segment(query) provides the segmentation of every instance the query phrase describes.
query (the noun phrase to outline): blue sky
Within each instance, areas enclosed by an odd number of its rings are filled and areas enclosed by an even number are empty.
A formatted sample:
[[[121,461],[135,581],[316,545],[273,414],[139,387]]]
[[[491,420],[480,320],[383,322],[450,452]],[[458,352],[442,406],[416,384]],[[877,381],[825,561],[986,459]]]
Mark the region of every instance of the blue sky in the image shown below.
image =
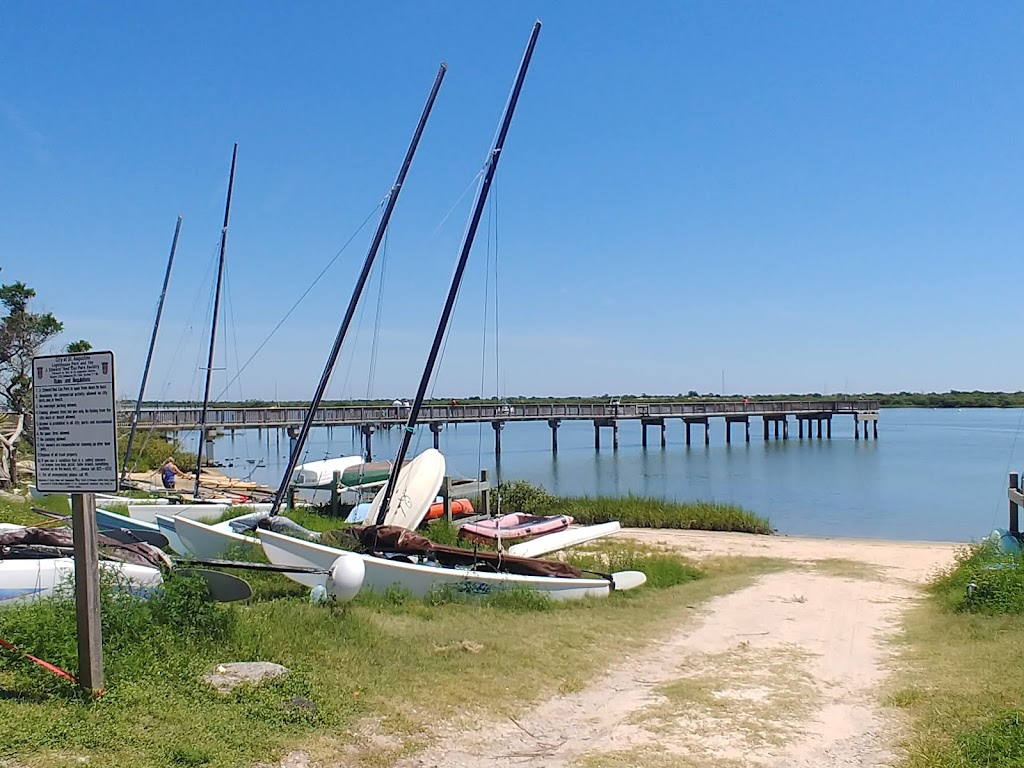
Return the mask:
[[[1011,291],[1022,265],[1024,6],[1013,3],[425,2],[361,3],[24,3],[0,7],[0,281],[23,280],[38,291],[37,305],[65,321],[65,342],[82,337],[116,353],[120,390],[131,397],[138,383],[176,215],[185,219],[149,390],[151,397],[196,397],[232,142],[240,144],[228,253],[228,273],[215,387],[218,393],[377,205],[390,186],[441,59],[450,69],[390,228],[375,374],[368,375],[378,294],[376,277],[365,298],[362,323],[338,364],[328,396],[412,396],[447,286],[479,172],[535,16],[545,23],[498,174],[496,196],[478,237],[436,384],[439,396],[720,391],[724,370],[728,392],[1024,389]],[[371,220],[224,396],[307,398],[315,386],[372,232]],[[495,249],[497,253],[498,355],[494,341]]]

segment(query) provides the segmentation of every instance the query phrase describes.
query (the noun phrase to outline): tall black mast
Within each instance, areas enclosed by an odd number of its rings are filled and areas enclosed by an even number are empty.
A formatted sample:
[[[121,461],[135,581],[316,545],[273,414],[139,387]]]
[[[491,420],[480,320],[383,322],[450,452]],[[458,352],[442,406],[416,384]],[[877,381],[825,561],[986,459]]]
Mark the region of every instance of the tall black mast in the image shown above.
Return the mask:
[[[229,219],[238,146],[235,142],[233,151],[220,245],[218,272],[215,293],[205,383],[204,397],[199,426],[199,435],[195,481],[194,496],[199,497],[200,479],[206,420],[214,361],[215,341],[223,276],[227,242]]]
[[[149,373],[163,307],[183,219],[181,215],[178,215],[162,288],[159,298],[157,310],[148,351],[145,363],[138,397],[131,421],[131,425],[129,434],[119,483],[123,484],[127,474],[131,451],[137,428],[137,424]]]
[[[516,77],[495,143],[489,155],[485,174],[464,240],[455,272],[411,411],[402,434],[402,439],[375,523],[381,525],[387,514],[398,476],[408,450],[417,420],[453,308],[476,233],[505,140],[542,24],[538,19],[534,25]]]
[[[271,509],[271,515],[276,515],[283,501],[291,475],[294,471],[316,414],[355,312],[362,292],[369,277],[373,264],[424,130],[447,69],[442,61],[399,172],[388,195],[385,208],[366,256],[333,346],[291,454]]]

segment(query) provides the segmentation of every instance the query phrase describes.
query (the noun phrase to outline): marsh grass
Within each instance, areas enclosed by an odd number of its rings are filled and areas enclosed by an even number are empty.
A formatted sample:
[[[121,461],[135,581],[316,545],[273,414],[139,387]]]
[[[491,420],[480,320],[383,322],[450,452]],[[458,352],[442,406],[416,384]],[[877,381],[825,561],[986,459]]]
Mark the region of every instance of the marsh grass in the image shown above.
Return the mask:
[[[560,497],[550,494],[543,488],[525,481],[510,481],[500,485],[497,491],[503,513],[518,512],[537,515],[556,514],[571,514],[579,525],[589,525],[618,520],[623,527],[686,529],[716,531],[731,531],[764,534],[773,533],[769,519],[735,505],[711,501],[680,502],[630,495],[623,497]]]

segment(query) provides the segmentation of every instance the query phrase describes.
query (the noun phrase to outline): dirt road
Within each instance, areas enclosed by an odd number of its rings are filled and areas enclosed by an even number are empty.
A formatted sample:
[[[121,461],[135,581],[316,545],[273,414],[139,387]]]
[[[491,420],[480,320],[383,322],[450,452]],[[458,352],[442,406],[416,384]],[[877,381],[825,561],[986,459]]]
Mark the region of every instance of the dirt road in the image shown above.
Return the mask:
[[[886,642],[928,574],[950,562],[956,547],[952,544],[813,539],[670,531],[629,531],[622,533],[647,543],[669,546],[697,560],[722,555],[760,556],[790,560],[794,567],[760,577],[750,586],[702,605],[699,618],[679,627],[667,640],[620,664],[583,691],[556,696],[515,718],[477,724],[473,729],[453,726],[434,747],[401,763],[402,768],[577,767],[769,766],[773,767],[890,766],[899,723],[879,702],[879,686],[885,679],[889,649]]]

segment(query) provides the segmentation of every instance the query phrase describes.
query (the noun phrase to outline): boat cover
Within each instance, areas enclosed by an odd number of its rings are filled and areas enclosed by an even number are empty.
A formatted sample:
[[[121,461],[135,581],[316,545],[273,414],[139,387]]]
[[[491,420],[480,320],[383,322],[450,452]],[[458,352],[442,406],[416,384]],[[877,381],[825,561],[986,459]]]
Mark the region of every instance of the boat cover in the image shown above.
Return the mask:
[[[73,556],[73,541],[71,528],[46,529],[31,527],[0,534],[0,558],[9,557],[62,557]],[[122,543],[101,534],[97,534],[101,555],[107,559],[148,567],[159,568],[170,564],[156,548],[144,543]]]

